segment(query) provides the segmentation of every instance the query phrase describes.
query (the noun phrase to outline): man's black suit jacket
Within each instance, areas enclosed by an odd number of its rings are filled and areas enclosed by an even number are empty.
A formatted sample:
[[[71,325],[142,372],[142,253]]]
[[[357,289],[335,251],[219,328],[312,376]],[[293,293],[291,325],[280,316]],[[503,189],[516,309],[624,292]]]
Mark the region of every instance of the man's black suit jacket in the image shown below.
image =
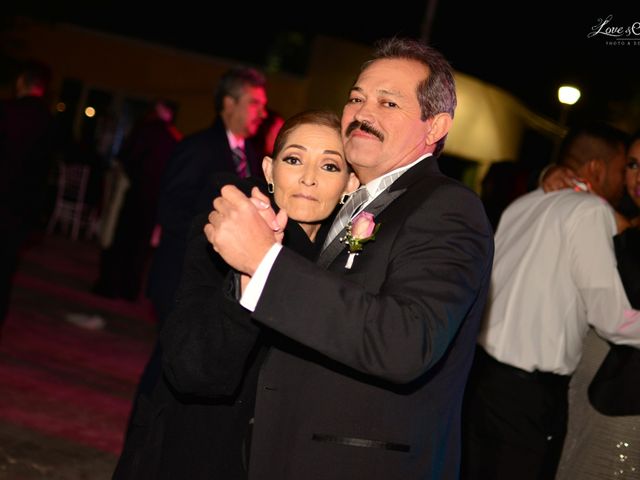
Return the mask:
[[[366,208],[380,225],[375,241],[366,243],[349,270],[345,266],[347,255],[345,248],[326,248],[316,265],[285,248],[278,254],[252,318],[299,343],[300,349],[271,348],[259,376],[250,464],[250,480],[454,479],[459,477],[461,403],[489,284],[493,253],[493,232],[478,197],[470,190],[439,172],[436,159],[429,157],[410,169]]]

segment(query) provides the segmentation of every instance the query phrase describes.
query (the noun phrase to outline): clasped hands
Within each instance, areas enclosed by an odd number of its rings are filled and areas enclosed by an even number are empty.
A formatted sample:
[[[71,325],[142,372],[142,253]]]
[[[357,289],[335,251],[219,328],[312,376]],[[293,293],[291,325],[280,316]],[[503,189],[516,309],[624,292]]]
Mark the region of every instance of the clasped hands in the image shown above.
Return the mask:
[[[284,235],[284,228],[288,220],[287,213],[282,209],[276,214],[272,208],[268,197],[261,193],[255,186],[252,190],[250,198],[233,185],[226,185],[221,190],[221,195],[213,200],[213,209],[208,217],[209,222],[204,226],[204,233],[216,252],[233,268],[251,277],[269,249],[276,243],[281,243]]]

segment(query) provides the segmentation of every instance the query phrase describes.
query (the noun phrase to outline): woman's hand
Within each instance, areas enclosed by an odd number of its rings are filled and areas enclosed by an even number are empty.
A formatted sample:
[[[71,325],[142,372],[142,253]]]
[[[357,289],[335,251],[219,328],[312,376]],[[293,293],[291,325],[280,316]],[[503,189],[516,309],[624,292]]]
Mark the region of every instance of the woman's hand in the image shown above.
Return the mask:
[[[282,243],[284,235],[284,228],[286,225],[288,219],[285,211],[282,210],[276,215],[270,203],[269,198],[262,193],[256,186],[252,190],[252,195],[250,198],[251,202],[255,205],[258,211],[267,224],[270,225],[276,234],[277,243]]]
[[[576,188],[577,182],[586,183],[578,178],[576,174],[570,168],[558,165],[550,165],[540,174],[539,184],[543,189],[545,193],[560,190],[566,188]]]
[[[219,197],[215,198],[213,202],[214,209],[208,216],[209,223],[204,226],[204,232],[208,240],[227,263],[238,271],[253,275],[256,269],[268,251],[278,240],[274,231],[274,227],[265,221],[252,201],[233,185],[225,185],[221,190]]]

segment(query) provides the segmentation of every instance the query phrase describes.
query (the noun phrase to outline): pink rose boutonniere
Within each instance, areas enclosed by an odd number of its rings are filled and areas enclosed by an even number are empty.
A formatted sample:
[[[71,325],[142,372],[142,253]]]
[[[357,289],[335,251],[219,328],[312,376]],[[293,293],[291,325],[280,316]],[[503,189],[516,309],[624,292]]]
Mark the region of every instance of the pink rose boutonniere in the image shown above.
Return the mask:
[[[343,241],[348,246],[349,256],[345,268],[351,269],[355,257],[359,252],[363,250],[363,244],[371,240],[375,240],[375,236],[382,224],[375,224],[374,217],[370,212],[363,211],[356,216],[346,227],[346,233]]]

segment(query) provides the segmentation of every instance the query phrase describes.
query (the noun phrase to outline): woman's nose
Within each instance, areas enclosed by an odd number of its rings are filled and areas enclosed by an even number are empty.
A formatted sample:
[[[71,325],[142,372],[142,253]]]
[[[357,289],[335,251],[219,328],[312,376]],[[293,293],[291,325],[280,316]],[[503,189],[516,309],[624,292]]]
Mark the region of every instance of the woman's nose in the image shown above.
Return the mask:
[[[300,182],[305,185],[310,186],[315,185],[316,181],[316,179],[315,172],[311,169],[305,169],[300,179]]]

